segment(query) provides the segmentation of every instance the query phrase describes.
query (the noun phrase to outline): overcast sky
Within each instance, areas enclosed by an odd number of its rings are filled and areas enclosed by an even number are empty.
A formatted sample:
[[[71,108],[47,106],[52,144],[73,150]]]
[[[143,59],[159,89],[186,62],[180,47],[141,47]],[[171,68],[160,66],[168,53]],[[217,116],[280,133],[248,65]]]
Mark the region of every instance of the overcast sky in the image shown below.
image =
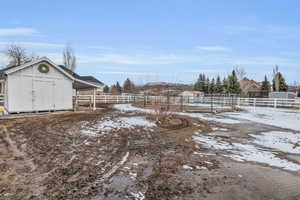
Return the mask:
[[[84,75],[90,74],[108,84],[118,81],[122,82],[128,77],[140,84],[152,81],[164,81],[186,83],[191,83],[195,81],[199,73],[203,72],[210,76],[219,75],[224,76],[237,65],[246,69],[248,77],[261,81],[266,73],[271,78],[272,68],[277,64],[289,83],[300,82],[300,0],[294,0],[168,0],[103,0],[73,1],[66,0],[36,1],[30,0],[22,1],[11,0],[1,2],[0,13],[0,49],[5,48],[8,44],[13,42],[19,44],[40,56],[47,56],[58,64],[62,63],[62,49],[67,42],[72,45],[78,58],[78,73]],[[0,65],[6,65],[7,59],[0,53]]]

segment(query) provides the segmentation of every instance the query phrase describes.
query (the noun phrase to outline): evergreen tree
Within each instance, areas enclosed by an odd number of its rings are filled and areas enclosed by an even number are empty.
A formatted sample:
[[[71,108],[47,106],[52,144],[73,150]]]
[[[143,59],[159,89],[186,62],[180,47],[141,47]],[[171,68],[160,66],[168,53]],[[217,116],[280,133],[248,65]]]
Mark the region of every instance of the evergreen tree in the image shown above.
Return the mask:
[[[104,94],[105,93],[108,93],[109,92],[109,88],[106,84],[103,89]]]
[[[224,78],[223,80],[223,84],[222,88],[224,93],[228,93],[229,84],[228,79],[229,78]]]
[[[132,93],[133,92],[135,87],[133,82],[128,78],[127,78],[124,83],[123,86],[123,92],[128,93]]]
[[[240,94],[241,91],[240,86],[235,70],[233,70],[231,75],[229,75],[228,80],[228,92],[231,94]]]
[[[266,74],[264,80],[262,83],[261,90],[264,91],[270,91],[270,82],[268,80]]]
[[[209,91],[210,81],[208,77],[205,79],[204,88],[204,93],[209,93]],[[205,78],[205,77],[204,76],[204,78]]]
[[[221,76],[217,76],[215,89],[215,93],[218,93],[219,94],[223,92],[223,88],[220,77]]]
[[[210,83],[209,86],[209,93],[213,94],[217,92],[216,91],[215,79],[213,78]]]
[[[199,91],[204,91],[205,89],[205,81],[206,79],[204,74],[200,74],[198,78],[196,83],[194,85],[194,90]]]
[[[110,93],[113,94],[118,94],[118,91],[116,85],[115,84],[111,86],[110,89]]]
[[[276,72],[275,76],[274,74],[273,85],[273,90],[278,92],[282,92],[282,91],[284,92],[288,90],[288,85],[287,85],[283,76],[281,73],[282,72]]]
[[[120,94],[122,93],[122,88],[119,83],[118,81],[116,84],[116,88],[119,95]]]

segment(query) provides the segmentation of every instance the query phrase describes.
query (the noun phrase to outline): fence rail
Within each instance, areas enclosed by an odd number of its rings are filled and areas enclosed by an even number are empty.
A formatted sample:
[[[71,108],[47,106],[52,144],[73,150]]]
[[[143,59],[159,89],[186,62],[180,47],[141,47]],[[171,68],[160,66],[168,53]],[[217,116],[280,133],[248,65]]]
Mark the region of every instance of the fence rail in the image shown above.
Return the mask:
[[[4,94],[0,94],[0,106],[4,104]]]
[[[125,103],[135,103],[154,104],[158,103],[162,104],[179,105],[179,104],[186,105],[191,105],[191,106],[199,104],[211,104],[227,106],[255,106],[281,108],[295,108],[300,109],[300,102],[295,99],[283,99],[261,98],[252,98],[228,97],[205,96],[203,97],[191,97],[169,96],[150,96],[134,95],[130,96],[120,95],[96,95],[94,100],[94,95],[79,95],[73,97],[79,102],[89,103],[91,105],[94,103],[106,104]]]
[[[190,98],[189,101],[190,103],[194,103],[215,104],[231,105],[242,106],[252,106],[256,107],[257,106],[264,107],[285,108],[300,108],[300,101],[297,101],[297,99],[285,99],[265,98],[249,98],[229,97],[197,97],[195,98]]]

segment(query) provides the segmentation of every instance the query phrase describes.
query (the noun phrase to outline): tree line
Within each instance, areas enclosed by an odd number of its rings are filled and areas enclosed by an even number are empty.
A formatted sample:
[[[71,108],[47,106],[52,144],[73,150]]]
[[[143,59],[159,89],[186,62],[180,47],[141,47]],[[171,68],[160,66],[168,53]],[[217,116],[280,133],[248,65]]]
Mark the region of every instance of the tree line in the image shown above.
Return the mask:
[[[194,85],[194,90],[199,91],[203,91],[201,92],[212,94],[217,93],[236,94],[240,94],[241,92],[240,85],[238,80],[237,75],[235,70],[233,70],[231,74],[226,77],[221,81],[221,77],[219,76],[216,77],[211,79],[204,74],[200,74],[195,84]]]
[[[261,90],[264,91],[268,91],[268,92],[272,90],[273,91],[280,92],[284,92],[288,91],[288,86],[283,75],[279,70],[278,66],[275,66],[274,70],[273,68],[273,79],[271,84],[266,75],[265,75],[264,79],[261,85]]]
[[[123,86],[123,88],[117,80],[116,84],[111,85],[110,87],[106,85],[103,89],[103,92],[106,93],[116,94],[127,93],[131,93],[135,91],[135,84],[128,78],[124,81]]]
[[[208,94],[212,94],[216,93],[221,94],[221,93],[226,94],[241,94],[240,80],[250,80],[245,76],[246,72],[245,71],[238,68],[234,70],[228,76],[223,78],[223,80],[222,81],[220,76],[214,77],[211,79],[208,77],[203,73],[200,74],[195,84],[194,85],[194,90],[199,91],[201,91]],[[279,70],[278,66],[274,66],[276,67],[273,70],[273,79],[271,84],[266,75],[265,75],[264,79],[261,83],[261,91],[271,92],[270,91],[284,92],[288,91],[288,86],[283,75]]]

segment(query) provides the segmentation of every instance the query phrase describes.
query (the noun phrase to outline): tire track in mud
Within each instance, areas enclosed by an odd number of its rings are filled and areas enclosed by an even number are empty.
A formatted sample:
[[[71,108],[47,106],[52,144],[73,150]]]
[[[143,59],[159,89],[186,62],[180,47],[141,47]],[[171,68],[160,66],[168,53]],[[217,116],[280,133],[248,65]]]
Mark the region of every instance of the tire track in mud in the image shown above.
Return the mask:
[[[44,190],[43,186],[42,188],[39,182],[40,178],[39,176],[35,176],[35,171],[38,167],[34,164],[33,159],[30,159],[24,150],[17,146],[16,142],[11,138],[10,134],[11,134],[5,126],[0,126],[0,136],[1,141],[5,144],[7,150],[12,154],[10,158],[11,160],[6,160],[6,164],[10,167],[11,170],[22,170],[28,169],[26,173],[21,175],[17,174],[13,174],[13,176],[17,176],[24,177],[24,181],[24,183],[28,181],[25,179],[25,177],[29,175],[29,176],[33,177],[33,181],[29,184],[26,185],[24,189],[26,188],[29,192],[29,194],[23,197],[26,198],[30,198],[42,195],[44,191]],[[15,162],[12,162],[12,160],[15,160]],[[1,198],[1,192],[0,194],[0,200]],[[16,183],[19,184],[21,183]]]

